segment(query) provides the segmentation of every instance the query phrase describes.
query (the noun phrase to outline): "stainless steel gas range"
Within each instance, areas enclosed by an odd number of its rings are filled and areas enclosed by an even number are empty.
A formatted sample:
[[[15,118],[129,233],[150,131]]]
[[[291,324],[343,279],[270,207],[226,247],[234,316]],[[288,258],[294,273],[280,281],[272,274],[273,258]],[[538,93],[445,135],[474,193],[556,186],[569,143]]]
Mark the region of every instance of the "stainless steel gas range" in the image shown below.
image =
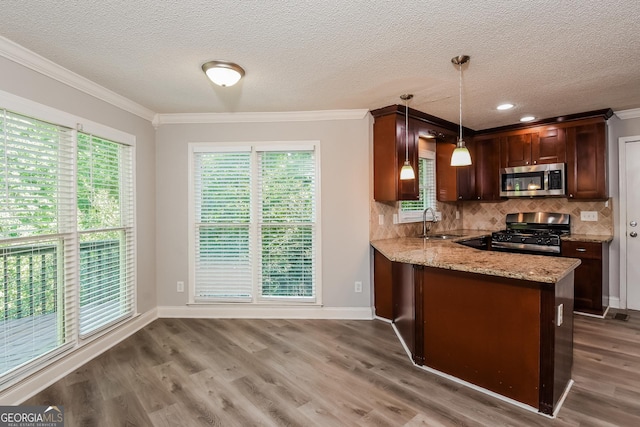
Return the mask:
[[[539,212],[527,212],[525,213],[512,213],[506,215],[506,229],[492,233],[491,244],[491,250],[498,251],[559,256],[561,251],[560,242],[561,236],[570,234],[570,214]]]

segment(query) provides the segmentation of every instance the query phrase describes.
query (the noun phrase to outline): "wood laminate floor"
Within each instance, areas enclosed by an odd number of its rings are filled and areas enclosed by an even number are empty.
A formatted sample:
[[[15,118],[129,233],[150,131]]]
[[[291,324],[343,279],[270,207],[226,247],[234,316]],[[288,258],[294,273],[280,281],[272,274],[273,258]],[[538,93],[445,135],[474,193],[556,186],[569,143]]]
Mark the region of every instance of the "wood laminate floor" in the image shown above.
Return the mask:
[[[31,405],[63,405],[68,426],[296,426],[640,426],[640,312],[632,312],[629,322],[575,316],[573,379],[575,383],[556,419],[550,419],[509,404],[414,367],[409,361],[390,325],[379,321],[160,319],[25,402]]]

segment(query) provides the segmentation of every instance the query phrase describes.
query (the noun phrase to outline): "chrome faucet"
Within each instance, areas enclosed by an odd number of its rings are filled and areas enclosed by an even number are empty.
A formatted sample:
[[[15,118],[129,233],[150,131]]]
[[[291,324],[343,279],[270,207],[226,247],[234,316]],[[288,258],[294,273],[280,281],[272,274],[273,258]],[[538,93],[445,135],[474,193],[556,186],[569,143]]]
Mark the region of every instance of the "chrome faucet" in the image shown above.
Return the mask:
[[[426,237],[428,232],[430,231],[432,225],[437,222],[435,210],[431,207],[427,207],[423,212],[423,232],[422,237]],[[427,224],[426,215],[428,211],[431,211],[432,217],[431,223],[429,227],[427,229]]]

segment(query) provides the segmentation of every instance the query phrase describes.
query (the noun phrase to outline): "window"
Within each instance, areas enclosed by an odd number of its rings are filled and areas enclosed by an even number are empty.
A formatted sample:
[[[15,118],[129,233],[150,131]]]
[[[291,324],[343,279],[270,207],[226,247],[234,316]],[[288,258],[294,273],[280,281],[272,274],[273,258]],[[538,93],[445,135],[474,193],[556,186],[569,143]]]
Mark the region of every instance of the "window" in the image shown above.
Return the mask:
[[[79,320],[80,338],[133,314],[133,281],[134,277],[133,228],[132,147],[83,133],[78,133],[77,142],[77,205],[80,266],[80,293]]]
[[[318,189],[317,180],[317,144],[279,145],[256,144],[250,147],[228,147],[191,144],[192,199],[191,204],[192,251],[193,302],[215,302],[219,301],[260,302],[277,301],[316,302],[317,284],[316,275],[318,234],[316,218]]]
[[[415,222],[422,221],[422,216],[425,209],[429,207],[436,209],[436,188],[435,169],[436,167],[435,154],[434,152],[421,149],[419,152],[419,169],[418,173],[419,185],[419,199],[414,201],[400,201],[399,217],[398,219],[400,223]]]
[[[0,384],[5,385],[45,364],[62,352],[70,349],[82,339],[132,315],[134,311],[134,283],[133,146],[114,142],[58,125],[0,109],[0,269]]]

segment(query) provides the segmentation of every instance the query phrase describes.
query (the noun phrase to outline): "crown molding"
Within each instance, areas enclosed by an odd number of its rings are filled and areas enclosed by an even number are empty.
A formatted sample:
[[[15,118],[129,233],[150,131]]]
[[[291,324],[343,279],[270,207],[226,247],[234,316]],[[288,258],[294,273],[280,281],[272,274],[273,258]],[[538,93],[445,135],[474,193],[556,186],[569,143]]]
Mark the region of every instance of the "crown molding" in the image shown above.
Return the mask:
[[[278,112],[252,112],[230,113],[188,113],[166,114],[156,114],[153,120],[153,124],[156,128],[161,125],[168,124],[201,124],[224,123],[252,123],[312,121],[339,120],[358,120],[364,118],[369,110],[363,109],[351,109],[349,110],[330,110],[308,111]]]
[[[640,108],[636,108],[634,109],[630,109],[626,110],[616,111],[615,114],[618,118],[625,120],[625,119],[629,119],[640,118]]]
[[[142,118],[150,121],[154,120],[155,112],[137,103],[65,68],[33,52],[10,40],[0,36],[0,56],[4,57],[10,60],[83,92]]]

